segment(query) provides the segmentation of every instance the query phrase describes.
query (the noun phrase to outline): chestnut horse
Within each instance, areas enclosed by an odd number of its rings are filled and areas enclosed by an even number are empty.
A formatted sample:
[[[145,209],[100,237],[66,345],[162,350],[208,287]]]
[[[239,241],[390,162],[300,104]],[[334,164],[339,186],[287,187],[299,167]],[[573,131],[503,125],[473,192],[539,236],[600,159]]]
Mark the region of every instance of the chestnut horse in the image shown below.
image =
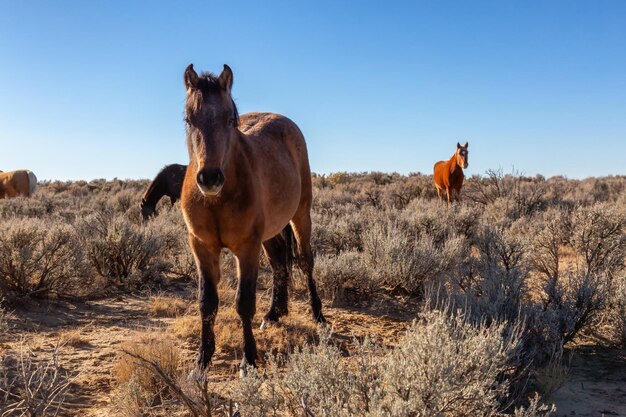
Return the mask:
[[[464,179],[463,169],[468,168],[468,142],[462,146],[457,142],[457,148],[453,156],[447,161],[439,161],[434,166],[434,181],[439,199],[443,202],[443,191],[445,190],[448,204],[455,200],[460,202],[460,193]]]
[[[156,207],[161,198],[165,196],[169,196],[172,206],[180,199],[182,187],[187,167],[186,165],[172,164],[164,167],[156,176],[147,189],[142,198],[140,205],[141,212],[143,220],[146,221],[151,217],[157,215]]]
[[[0,171],[0,198],[11,198],[21,196],[25,196],[27,197],[32,196],[37,186],[37,177],[29,170],[15,170],[17,171],[4,172]]]
[[[237,259],[238,283],[235,304],[243,326],[244,353],[241,368],[248,364],[255,366],[257,351],[252,325],[256,309],[256,289],[259,266],[259,255],[262,247],[273,270],[272,302],[261,327],[277,320],[288,313],[288,282],[290,271],[289,237],[293,233],[297,246],[297,261],[307,278],[313,319],[318,322],[325,322],[313,275],[314,259],[310,243],[311,227],[312,184],[306,144],[303,135],[295,123],[281,115],[269,113],[250,113],[239,117],[231,94],[233,71],[226,65],[219,76],[209,73],[197,74],[190,64],[183,75],[186,92],[185,119],[187,126],[187,145],[190,158],[182,190],[181,203],[189,234],[190,245],[195,258],[199,277],[199,307],[201,315],[201,340],[198,363],[204,370],[210,361],[215,349],[214,324],[219,304],[217,286],[220,279],[220,252],[227,247]]]

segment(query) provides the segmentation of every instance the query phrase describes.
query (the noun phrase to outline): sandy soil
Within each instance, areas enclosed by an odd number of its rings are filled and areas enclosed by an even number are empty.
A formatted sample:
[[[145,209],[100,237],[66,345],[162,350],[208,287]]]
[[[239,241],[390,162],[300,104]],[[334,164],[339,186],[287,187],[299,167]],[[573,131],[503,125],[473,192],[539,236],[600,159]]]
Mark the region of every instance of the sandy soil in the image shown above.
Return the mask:
[[[592,417],[626,416],[626,351],[616,349],[604,349],[593,346],[578,346],[573,356],[567,380],[563,386],[553,394],[551,399],[557,407],[557,416],[577,416]]]

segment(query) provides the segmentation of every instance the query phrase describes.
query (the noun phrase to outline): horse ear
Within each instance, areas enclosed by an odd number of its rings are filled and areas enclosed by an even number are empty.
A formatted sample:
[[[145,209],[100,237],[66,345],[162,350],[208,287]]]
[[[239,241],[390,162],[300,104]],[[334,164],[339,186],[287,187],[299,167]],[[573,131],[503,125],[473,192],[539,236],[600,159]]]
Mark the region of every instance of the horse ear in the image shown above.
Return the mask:
[[[457,149],[460,149],[461,147],[460,143],[458,141],[457,143]]]
[[[199,78],[193,67],[193,64],[189,64],[184,73],[184,80],[185,86],[187,90],[197,88]]]
[[[224,68],[222,72],[219,77],[219,81],[220,85],[223,89],[229,93],[230,93],[232,87],[233,81],[233,73],[231,69],[228,65],[224,64]]]
[[[468,142],[466,142],[464,146],[464,148],[467,148],[468,146]]]

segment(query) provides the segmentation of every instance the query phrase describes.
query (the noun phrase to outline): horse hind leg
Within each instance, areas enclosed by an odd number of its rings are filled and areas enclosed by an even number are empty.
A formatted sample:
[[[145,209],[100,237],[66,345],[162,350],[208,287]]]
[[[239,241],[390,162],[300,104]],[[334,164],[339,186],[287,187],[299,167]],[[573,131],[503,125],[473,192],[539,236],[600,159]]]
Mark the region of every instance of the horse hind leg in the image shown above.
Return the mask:
[[[291,222],[297,243],[298,249],[298,266],[306,276],[310,297],[311,312],[314,320],[319,323],[324,323],[326,320],[322,312],[322,306],[320,298],[318,294],[315,281],[313,277],[314,263],[314,258],[310,242],[312,225],[311,227],[310,207],[300,207]]]
[[[271,324],[276,322],[283,316],[288,315],[288,294],[289,278],[291,271],[291,258],[290,243],[293,233],[290,225],[287,225],[284,232],[262,243],[263,247],[272,269],[273,273],[273,283],[271,305],[262,322],[261,329]]]

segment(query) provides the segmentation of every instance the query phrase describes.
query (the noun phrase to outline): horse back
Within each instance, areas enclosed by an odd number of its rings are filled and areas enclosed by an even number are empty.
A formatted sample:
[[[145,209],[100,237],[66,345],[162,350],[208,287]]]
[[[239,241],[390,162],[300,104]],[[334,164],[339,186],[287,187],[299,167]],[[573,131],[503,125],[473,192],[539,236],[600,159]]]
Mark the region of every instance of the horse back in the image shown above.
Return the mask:
[[[241,132],[245,134],[246,138],[245,142],[252,160],[260,162],[262,166],[255,167],[260,171],[264,171],[264,167],[270,167],[268,175],[272,176],[277,173],[293,176],[296,172],[304,182],[310,183],[310,169],[306,144],[303,134],[295,123],[287,117],[272,113],[255,113],[241,115]]]
[[[280,232],[299,209],[310,209],[312,202],[312,189],[310,169],[306,144],[303,134],[295,123],[285,116],[269,113],[250,113],[242,117],[241,131],[245,136],[244,142],[248,148],[246,152],[250,161],[251,172],[255,179],[255,194],[260,202],[259,207],[264,214],[264,238],[270,237]]]

